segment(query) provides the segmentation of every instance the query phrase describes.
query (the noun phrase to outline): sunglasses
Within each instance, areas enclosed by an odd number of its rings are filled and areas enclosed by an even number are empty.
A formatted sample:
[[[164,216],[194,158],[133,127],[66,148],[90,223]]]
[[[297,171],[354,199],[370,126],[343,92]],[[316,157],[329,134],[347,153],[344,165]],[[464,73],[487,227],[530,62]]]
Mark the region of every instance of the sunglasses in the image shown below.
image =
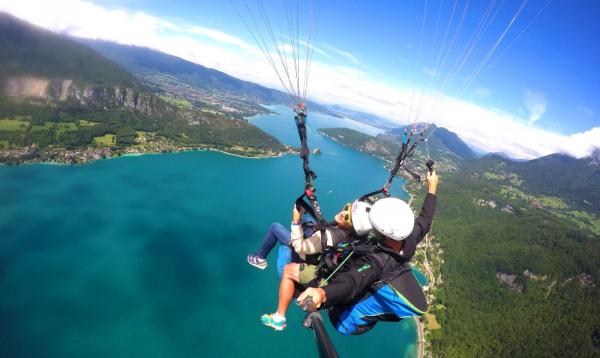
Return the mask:
[[[352,203],[348,203],[343,207],[342,212],[345,212],[342,217],[344,220],[346,222],[351,224],[351,214],[350,214],[352,206]]]

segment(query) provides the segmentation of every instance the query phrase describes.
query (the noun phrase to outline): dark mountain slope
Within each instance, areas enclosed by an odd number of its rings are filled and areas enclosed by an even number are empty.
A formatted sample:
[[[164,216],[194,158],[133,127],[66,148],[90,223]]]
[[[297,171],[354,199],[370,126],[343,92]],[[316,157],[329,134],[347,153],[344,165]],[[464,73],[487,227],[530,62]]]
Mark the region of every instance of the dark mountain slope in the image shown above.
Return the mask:
[[[438,170],[445,171],[453,170],[464,161],[474,159],[476,155],[456,134],[444,128],[431,125],[424,133],[413,135],[413,141],[424,139],[418,143],[415,155],[406,162],[409,167],[422,167],[427,158],[431,158],[438,162]],[[347,128],[335,128],[321,129],[320,132],[330,138],[344,145],[357,150],[368,153],[383,159],[390,163],[394,161],[399,152],[405,127],[399,127],[373,137]],[[409,131],[412,129],[412,125],[405,128]],[[422,123],[418,127],[423,127]]]
[[[598,160],[600,150],[598,150],[590,157],[578,159],[562,154],[554,154],[525,162],[516,162],[497,155],[489,155],[475,161],[470,164],[472,168],[477,169],[481,172],[488,171],[505,177],[511,173],[517,174],[522,183],[522,187],[525,191],[541,195],[559,197],[567,200],[578,209],[600,213],[600,160]]]
[[[232,97],[239,101],[248,102],[255,105],[262,104],[280,104],[289,105],[289,98],[284,92],[272,89],[250,82],[241,80],[220,71],[190,62],[180,58],[144,47],[122,45],[110,42],[86,39],[75,38],[73,39],[91,48],[127,69],[146,82],[168,92],[168,86],[172,86],[174,78],[181,83],[203,91],[200,98],[208,95],[220,97],[224,100],[233,101]],[[316,111],[332,115],[336,114],[323,106],[309,101],[308,106],[312,111]],[[166,75],[171,78],[161,78]]]
[[[46,77],[52,79],[70,78],[82,85],[112,86],[117,85],[132,88],[137,88],[141,87],[135,77],[104,57],[84,46],[48,31],[27,23],[6,13],[0,13],[0,76],[0,80],[10,76],[29,75]]]
[[[424,123],[415,124],[415,129],[426,128],[426,130],[423,134],[423,138],[427,138],[428,140],[427,146],[429,147],[430,155],[434,160],[437,156],[437,153],[449,153],[461,159],[473,159],[477,157],[473,150],[456,134],[450,131],[445,128],[434,125],[428,125]],[[396,128],[391,130],[386,133],[387,136],[395,136],[396,140],[400,140],[405,128],[409,131],[412,129],[413,125]],[[425,147],[425,145],[421,145],[421,147]]]
[[[32,25],[3,13],[0,17],[0,127],[0,162],[17,163],[29,160],[53,160],[71,162],[79,162],[124,152],[152,152],[173,151],[197,148],[213,148],[250,156],[278,154],[286,149],[276,139],[245,121],[231,118],[214,112],[181,107],[163,100],[122,68],[92,50],[65,37]]]
[[[131,72],[141,77],[158,73],[162,73],[175,76],[187,84],[205,89],[213,89],[245,96],[251,96],[264,103],[287,103],[287,98],[284,93],[249,82],[240,80],[217,70],[212,69],[184,60],[180,58],[147,48],[123,45],[104,41],[84,39],[74,39],[77,41],[95,50],[119,64]]]

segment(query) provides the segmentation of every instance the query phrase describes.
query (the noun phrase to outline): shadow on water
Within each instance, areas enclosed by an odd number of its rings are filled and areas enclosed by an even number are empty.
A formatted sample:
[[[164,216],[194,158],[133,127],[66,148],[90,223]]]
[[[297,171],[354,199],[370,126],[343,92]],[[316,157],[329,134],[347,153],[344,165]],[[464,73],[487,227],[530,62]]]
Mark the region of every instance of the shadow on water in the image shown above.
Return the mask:
[[[187,299],[196,299],[201,290],[202,284],[206,279],[208,275],[197,253],[189,243],[181,237],[179,232],[170,228],[166,228],[161,230],[145,242],[140,251],[140,281],[145,294],[152,298],[154,297],[160,299],[162,294],[174,295],[178,297],[178,304],[185,305]]]
[[[78,254],[83,254],[90,249],[85,240],[80,240],[81,237],[87,235],[90,229],[102,227],[106,225],[105,221],[89,212],[82,212],[73,214],[69,217],[62,215],[53,215],[49,217],[39,218],[29,210],[15,212],[13,218],[19,225],[12,225],[0,226],[0,232],[3,238],[0,242],[0,279],[4,276],[10,267],[21,261],[27,260],[33,255],[45,254],[50,255],[68,250]],[[86,225],[77,225],[83,221]]]

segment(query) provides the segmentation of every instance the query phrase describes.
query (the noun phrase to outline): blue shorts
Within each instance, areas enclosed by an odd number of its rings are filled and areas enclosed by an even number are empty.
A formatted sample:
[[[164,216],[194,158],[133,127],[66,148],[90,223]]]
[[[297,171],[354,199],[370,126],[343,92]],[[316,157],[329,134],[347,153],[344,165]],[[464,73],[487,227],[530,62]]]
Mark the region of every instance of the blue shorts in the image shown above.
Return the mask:
[[[335,307],[330,310],[329,315],[330,319],[336,330],[345,335],[357,335],[365,333],[374,327],[377,322],[384,321],[397,322],[404,318],[415,316],[422,316],[425,312],[418,308],[403,295],[395,289],[390,284],[384,284],[372,294],[355,304],[350,306]]]

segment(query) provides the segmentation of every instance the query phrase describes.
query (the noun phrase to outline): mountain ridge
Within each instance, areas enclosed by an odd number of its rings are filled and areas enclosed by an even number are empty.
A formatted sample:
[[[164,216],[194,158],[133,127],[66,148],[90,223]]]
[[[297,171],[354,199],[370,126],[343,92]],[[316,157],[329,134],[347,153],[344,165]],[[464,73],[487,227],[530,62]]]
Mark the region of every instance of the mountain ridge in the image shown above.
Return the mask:
[[[111,86],[116,85],[139,89],[141,85],[133,76],[101,55],[80,44],[71,41],[66,38],[34,25],[28,23],[7,13],[0,12],[0,47],[4,50],[0,51],[0,61],[3,65],[0,69],[0,80],[10,76],[28,75],[41,76],[51,79],[71,78],[77,84],[99,86]],[[27,47],[22,44],[29,44]]]
[[[523,188],[528,192],[543,196],[560,197],[568,200],[569,205],[581,210],[591,211],[600,214],[600,150],[589,157],[577,159],[564,154],[553,154],[529,161],[516,161],[497,154],[488,154],[482,157],[477,156],[456,134],[442,127],[429,126],[422,136],[418,135],[413,136],[413,140],[428,139],[419,143],[415,155],[407,160],[407,167],[422,168],[425,161],[430,158],[435,159],[438,172],[454,172],[458,170],[465,170],[481,174],[487,173],[487,177],[509,185],[516,180],[523,182]],[[350,129],[331,128],[319,130],[321,133],[345,146],[379,157],[391,165],[399,152],[402,135],[405,131],[427,127],[424,123],[416,125],[396,128],[375,137],[360,133]]]
[[[288,151],[279,141],[246,121],[224,116],[213,112],[178,106],[161,98],[118,65],[87,47],[73,41],[69,38],[35,26],[7,14],[0,14],[0,45],[4,45],[0,55],[0,162],[15,163],[26,161],[55,161],[71,163],[88,161],[126,153],[178,151],[196,149],[216,149],[246,156],[280,155]]]
[[[210,99],[216,96],[234,103],[242,102],[246,106],[251,105],[251,111],[244,113],[244,116],[254,115],[265,111],[260,104],[278,104],[291,105],[288,95],[282,91],[270,88],[248,81],[242,80],[221,71],[214,69],[162,52],[145,47],[118,44],[113,42],[80,38],[72,39],[94,50],[128,70],[152,86],[154,86],[168,93],[174,83],[160,76],[172,76],[181,83],[209,93],[202,93],[195,97],[190,97],[180,89],[178,95],[192,101],[197,100],[214,105]],[[306,104],[310,110],[335,116],[339,116],[324,106],[309,100]]]

